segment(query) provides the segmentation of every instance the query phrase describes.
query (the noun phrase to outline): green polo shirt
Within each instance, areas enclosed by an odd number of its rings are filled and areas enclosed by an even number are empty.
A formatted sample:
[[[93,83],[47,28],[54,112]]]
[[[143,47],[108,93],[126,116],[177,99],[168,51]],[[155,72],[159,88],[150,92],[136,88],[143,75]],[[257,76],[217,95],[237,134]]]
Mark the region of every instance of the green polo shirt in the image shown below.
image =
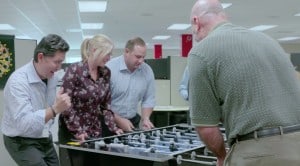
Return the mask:
[[[189,86],[191,119],[192,124],[198,126],[215,126],[221,121],[225,124],[227,139],[235,138],[237,134],[243,135],[265,127],[286,126],[300,123],[300,83],[288,56],[277,42],[262,33],[253,31],[228,23],[223,23],[217,27],[204,39],[193,47],[189,55],[188,64],[190,75],[190,82]]]

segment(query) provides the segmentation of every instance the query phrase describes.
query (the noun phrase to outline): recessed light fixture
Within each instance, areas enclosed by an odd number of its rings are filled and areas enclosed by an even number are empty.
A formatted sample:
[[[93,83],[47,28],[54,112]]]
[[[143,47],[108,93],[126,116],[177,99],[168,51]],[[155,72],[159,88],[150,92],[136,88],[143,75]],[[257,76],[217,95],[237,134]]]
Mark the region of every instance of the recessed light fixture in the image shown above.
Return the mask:
[[[221,3],[221,4],[223,8],[224,9],[229,7],[233,4],[231,3]]]
[[[250,28],[250,30],[257,31],[262,31],[267,30],[278,26],[276,25],[261,25],[257,26]]]
[[[95,36],[91,35],[85,35],[84,34],[83,39],[89,38],[93,38]]]
[[[65,31],[70,32],[75,32],[73,33],[78,32],[82,32],[82,29],[68,29]]]
[[[300,37],[286,37],[278,39],[280,41],[289,41],[296,40],[300,39]]]
[[[155,36],[151,39],[156,40],[165,40],[169,38],[170,38],[170,36],[158,35],[159,36]]]
[[[184,30],[190,27],[192,25],[188,24],[173,24],[171,25],[166,29],[171,30]]]
[[[0,24],[0,30],[15,30],[15,28],[9,24]]]
[[[298,13],[293,16],[300,16],[300,13]]]
[[[84,29],[102,29],[103,27],[103,23],[81,23],[81,28]]]
[[[107,5],[107,1],[78,1],[79,11],[82,12],[105,12],[106,10]]]

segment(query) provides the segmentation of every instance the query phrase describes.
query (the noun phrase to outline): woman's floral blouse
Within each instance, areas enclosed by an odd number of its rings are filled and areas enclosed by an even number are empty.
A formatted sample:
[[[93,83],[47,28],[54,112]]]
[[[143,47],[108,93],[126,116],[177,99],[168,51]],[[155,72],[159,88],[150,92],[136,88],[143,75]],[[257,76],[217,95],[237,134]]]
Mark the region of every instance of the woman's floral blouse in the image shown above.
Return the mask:
[[[87,62],[79,62],[73,64],[68,67],[66,73],[63,78],[63,82],[62,86],[65,92],[67,92],[71,98],[72,106],[67,110],[62,113],[62,116],[66,125],[68,129],[74,136],[79,135],[83,133],[87,133],[89,137],[95,138],[96,137],[102,137],[102,127],[101,123],[103,120],[108,127],[108,129],[114,133],[118,129],[114,121],[114,117],[113,113],[110,109],[111,100],[110,81],[111,72],[107,67],[102,68],[98,68],[99,73],[99,77],[95,82],[90,76]]]

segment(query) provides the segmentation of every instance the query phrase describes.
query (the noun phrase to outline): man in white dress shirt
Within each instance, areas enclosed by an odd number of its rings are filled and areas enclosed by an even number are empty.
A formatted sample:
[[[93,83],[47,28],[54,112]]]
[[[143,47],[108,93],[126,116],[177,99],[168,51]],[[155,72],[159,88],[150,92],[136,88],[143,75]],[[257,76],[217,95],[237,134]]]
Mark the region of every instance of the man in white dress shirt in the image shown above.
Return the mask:
[[[51,34],[44,37],[35,48],[33,60],[17,70],[9,77],[4,89],[4,110],[2,122],[2,130],[5,146],[10,155],[18,165],[35,166],[59,166],[59,161],[56,152],[54,148],[50,129],[53,123],[56,114],[60,113],[70,107],[71,105],[69,96],[60,89],[56,95],[56,87],[58,80],[54,73],[60,69],[66,53],[69,49],[68,43],[58,35]]]

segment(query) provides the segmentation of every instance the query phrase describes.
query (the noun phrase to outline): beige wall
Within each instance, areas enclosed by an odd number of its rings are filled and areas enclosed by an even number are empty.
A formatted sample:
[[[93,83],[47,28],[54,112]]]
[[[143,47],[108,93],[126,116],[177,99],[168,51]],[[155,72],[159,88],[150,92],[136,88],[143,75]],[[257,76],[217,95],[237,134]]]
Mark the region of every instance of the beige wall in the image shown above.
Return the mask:
[[[289,53],[300,53],[300,44],[281,44],[281,45],[286,52]]]
[[[170,89],[171,91],[170,87],[171,83],[170,80],[155,80],[156,99],[156,105],[160,106],[164,106],[172,104],[171,103],[171,99],[170,94],[171,94]]]
[[[186,106],[189,104],[180,96],[179,91],[179,85],[182,78],[183,73],[186,66],[187,60],[187,58],[178,56],[171,56],[171,68],[170,72],[171,76],[171,88],[170,86],[171,92],[170,94],[171,98],[171,105],[176,106]]]

